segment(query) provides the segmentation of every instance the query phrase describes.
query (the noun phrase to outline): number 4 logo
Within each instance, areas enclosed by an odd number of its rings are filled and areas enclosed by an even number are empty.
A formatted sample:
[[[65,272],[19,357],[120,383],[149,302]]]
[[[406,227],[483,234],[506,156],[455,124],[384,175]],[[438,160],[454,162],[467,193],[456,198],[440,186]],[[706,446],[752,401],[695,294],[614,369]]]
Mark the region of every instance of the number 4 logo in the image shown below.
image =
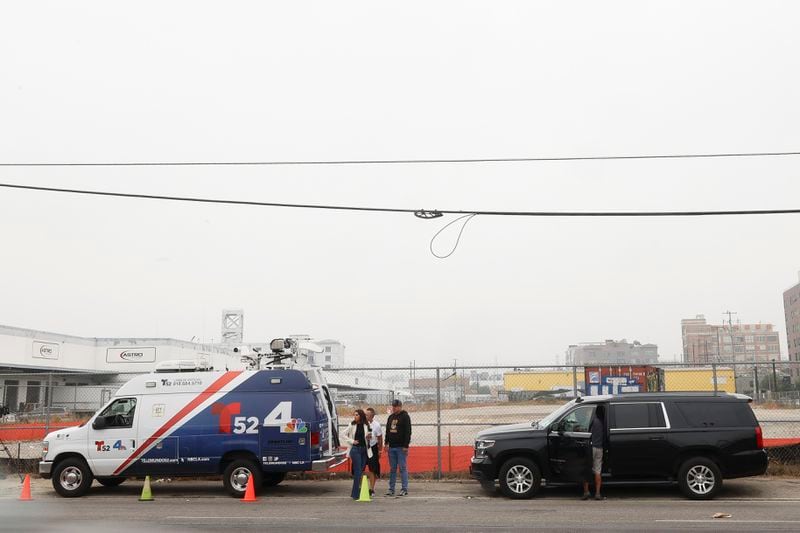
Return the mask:
[[[282,426],[292,420],[292,401],[283,401],[278,404],[265,418],[263,422],[263,427],[274,426]]]

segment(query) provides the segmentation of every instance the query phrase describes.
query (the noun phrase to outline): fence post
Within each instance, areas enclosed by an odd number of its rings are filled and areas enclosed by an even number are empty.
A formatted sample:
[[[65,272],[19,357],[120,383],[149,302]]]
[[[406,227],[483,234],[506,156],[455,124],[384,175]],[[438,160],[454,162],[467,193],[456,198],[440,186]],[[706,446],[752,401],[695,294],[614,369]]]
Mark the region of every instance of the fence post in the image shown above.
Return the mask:
[[[437,385],[436,394],[436,402],[437,438],[437,472],[436,479],[441,480],[442,464],[442,446],[441,423],[441,371],[438,366],[436,369],[436,381]]]
[[[754,389],[755,401],[758,402],[759,400],[759,391],[758,374],[758,370],[757,365],[754,365],[753,369],[754,381]]]
[[[577,366],[573,366],[573,398],[577,398]]]
[[[712,371],[714,392],[715,396],[718,392],[718,386],[717,367],[715,362],[713,365],[712,363]]]
[[[45,396],[45,434],[46,436],[49,432],[50,420],[50,406],[52,402],[52,373],[48,373],[48,377],[47,392]]]

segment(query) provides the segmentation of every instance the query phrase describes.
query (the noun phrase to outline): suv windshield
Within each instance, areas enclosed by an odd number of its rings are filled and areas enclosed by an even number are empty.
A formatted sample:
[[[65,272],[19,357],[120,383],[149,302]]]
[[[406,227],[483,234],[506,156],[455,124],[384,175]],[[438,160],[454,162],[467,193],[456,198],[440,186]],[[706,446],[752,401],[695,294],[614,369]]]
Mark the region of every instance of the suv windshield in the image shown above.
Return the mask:
[[[574,400],[563,405],[542,419],[533,423],[533,427],[540,429],[545,429],[556,420],[570,408],[576,404]]]

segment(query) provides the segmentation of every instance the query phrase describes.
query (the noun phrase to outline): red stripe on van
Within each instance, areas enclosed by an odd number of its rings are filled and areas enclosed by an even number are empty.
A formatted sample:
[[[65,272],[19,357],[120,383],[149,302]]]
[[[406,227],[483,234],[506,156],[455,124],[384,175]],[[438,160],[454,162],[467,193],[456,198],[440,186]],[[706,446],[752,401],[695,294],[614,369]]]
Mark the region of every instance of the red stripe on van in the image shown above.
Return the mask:
[[[139,447],[114,471],[113,475],[118,475],[126,468],[155,441],[204,401],[217,392],[223,387],[243,372],[241,371],[229,371],[224,374],[190,402],[171,418]]]

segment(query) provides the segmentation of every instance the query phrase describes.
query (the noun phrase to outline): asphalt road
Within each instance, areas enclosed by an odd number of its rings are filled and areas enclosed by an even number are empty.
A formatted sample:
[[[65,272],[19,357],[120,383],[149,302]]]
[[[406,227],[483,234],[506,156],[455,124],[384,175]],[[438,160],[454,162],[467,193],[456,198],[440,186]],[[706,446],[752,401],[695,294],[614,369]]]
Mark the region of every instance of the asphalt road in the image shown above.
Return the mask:
[[[579,501],[575,489],[546,489],[534,500],[515,501],[486,493],[474,482],[432,482],[412,481],[410,496],[402,498],[387,498],[379,495],[370,503],[353,502],[349,497],[350,481],[290,481],[261,493],[256,503],[245,503],[229,497],[223,491],[220,482],[200,481],[180,481],[153,483],[154,502],[138,502],[142,481],[129,481],[117,488],[94,487],[88,496],[69,500],[57,497],[46,480],[33,479],[33,502],[19,502],[17,498],[20,485],[16,479],[7,478],[0,483],[0,531],[108,532],[251,531],[280,528],[285,531],[394,530],[483,531],[534,529],[557,531],[679,531],[692,530],[727,531],[800,531],[800,479],[757,478],[727,481],[721,496],[712,502],[685,501],[675,488],[608,488],[606,501]],[[730,518],[712,519],[714,513],[728,513]]]

